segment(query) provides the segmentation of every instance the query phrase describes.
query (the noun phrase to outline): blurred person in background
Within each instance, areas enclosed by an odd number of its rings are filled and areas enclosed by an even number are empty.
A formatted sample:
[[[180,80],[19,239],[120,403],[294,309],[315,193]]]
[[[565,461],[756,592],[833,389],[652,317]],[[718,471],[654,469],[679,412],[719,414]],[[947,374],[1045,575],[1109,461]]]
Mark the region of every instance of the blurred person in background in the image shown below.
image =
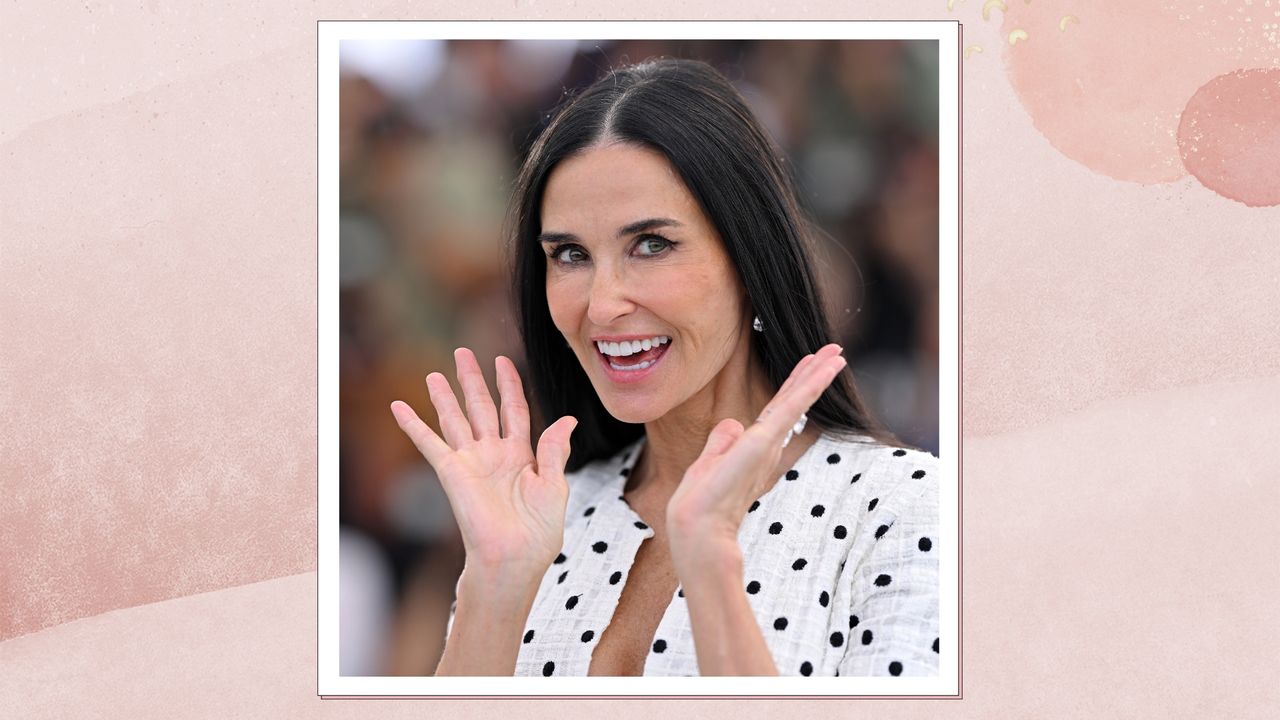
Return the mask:
[[[541,432],[535,450],[520,370],[503,354],[495,362],[500,408],[471,349],[454,352],[463,403],[440,372],[426,377],[439,434],[402,401],[390,405],[396,420],[437,473],[462,535],[465,561],[437,675],[934,675],[938,664],[938,462],[929,452],[904,448],[871,417],[847,372],[816,274],[813,233],[800,208],[782,154],[734,87],[705,62],[666,59],[617,68],[562,106],[534,144],[516,182],[511,214],[515,300]]]

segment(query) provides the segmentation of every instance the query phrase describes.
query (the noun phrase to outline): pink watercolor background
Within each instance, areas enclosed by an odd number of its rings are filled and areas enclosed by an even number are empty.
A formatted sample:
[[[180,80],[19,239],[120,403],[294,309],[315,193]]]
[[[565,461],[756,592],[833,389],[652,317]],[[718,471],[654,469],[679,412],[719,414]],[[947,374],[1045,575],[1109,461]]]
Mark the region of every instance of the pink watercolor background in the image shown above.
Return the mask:
[[[0,708],[16,717],[364,717],[374,708],[381,717],[484,717],[512,708],[512,701],[323,701],[315,697],[316,213],[315,18],[425,18],[427,13],[332,2],[304,11],[154,3],[0,12],[0,390]],[[1267,717],[1280,702],[1272,674],[1280,641],[1280,555],[1273,538],[1280,479],[1280,207],[1264,202],[1280,179],[1232,161],[1274,148],[1266,104],[1239,102],[1212,81],[1229,73],[1280,67],[1276,17],[1236,0],[1184,20],[1158,2],[1007,2],[1008,14],[976,2],[898,4],[810,2],[803,17],[768,3],[744,3],[737,19],[959,19],[971,54],[964,67],[964,694],[962,701],[866,701],[852,709],[881,717]],[[691,701],[527,701],[518,711],[530,717],[644,717]],[[437,19],[592,17],[562,1],[433,6]],[[708,717],[832,711],[832,701],[700,701],[695,708]],[[652,2],[634,19],[712,18],[714,3]],[[1221,147],[1212,172],[1197,173],[1179,129],[1185,109],[1203,147]],[[1028,38],[1010,46],[1007,34],[1025,26]]]

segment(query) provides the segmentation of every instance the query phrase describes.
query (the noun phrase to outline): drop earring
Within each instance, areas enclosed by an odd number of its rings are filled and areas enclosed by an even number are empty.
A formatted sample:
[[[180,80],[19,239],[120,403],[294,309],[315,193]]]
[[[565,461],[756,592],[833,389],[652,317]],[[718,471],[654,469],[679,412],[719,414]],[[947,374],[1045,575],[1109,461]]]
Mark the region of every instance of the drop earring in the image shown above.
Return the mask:
[[[757,332],[763,332],[763,325],[758,315],[754,317],[752,325],[753,330]]]

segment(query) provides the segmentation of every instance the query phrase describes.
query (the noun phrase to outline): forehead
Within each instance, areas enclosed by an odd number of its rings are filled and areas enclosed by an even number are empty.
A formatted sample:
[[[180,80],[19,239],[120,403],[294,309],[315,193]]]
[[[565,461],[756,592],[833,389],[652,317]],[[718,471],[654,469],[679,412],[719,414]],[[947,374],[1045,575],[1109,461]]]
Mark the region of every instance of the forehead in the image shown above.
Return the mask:
[[[700,208],[669,161],[658,151],[633,145],[614,144],[585,150],[560,162],[549,176],[543,195],[541,211],[543,231],[569,230],[584,225],[600,225],[604,228],[615,228],[641,217],[664,215],[688,223],[703,222]]]

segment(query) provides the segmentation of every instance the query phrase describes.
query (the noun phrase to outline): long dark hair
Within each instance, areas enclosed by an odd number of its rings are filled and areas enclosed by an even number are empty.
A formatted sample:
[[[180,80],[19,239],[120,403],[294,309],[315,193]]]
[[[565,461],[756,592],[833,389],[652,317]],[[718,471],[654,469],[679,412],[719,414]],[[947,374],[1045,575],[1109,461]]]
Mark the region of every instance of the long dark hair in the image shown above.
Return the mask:
[[[615,69],[575,96],[568,97],[532,146],[517,179],[508,220],[515,298],[534,398],[543,424],[567,414],[578,418],[568,470],[575,470],[595,459],[610,456],[643,435],[644,425],[619,422],[605,410],[579,361],[552,322],[545,291],[546,256],[539,245],[541,203],[549,174],[562,160],[603,141],[620,141],[658,150],[672,164],[717,231],[766,332],[752,334],[752,351],[776,389],[800,360],[836,337],[825,313],[813,263],[814,230],[797,205],[792,179],[778,147],[765,133],[736,89],[710,65],[696,60],[660,59]],[[824,430],[850,436],[867,435],[880,442],[895,442],[871,417],[855,387],[850,370],[843,371],[806,414]]]

